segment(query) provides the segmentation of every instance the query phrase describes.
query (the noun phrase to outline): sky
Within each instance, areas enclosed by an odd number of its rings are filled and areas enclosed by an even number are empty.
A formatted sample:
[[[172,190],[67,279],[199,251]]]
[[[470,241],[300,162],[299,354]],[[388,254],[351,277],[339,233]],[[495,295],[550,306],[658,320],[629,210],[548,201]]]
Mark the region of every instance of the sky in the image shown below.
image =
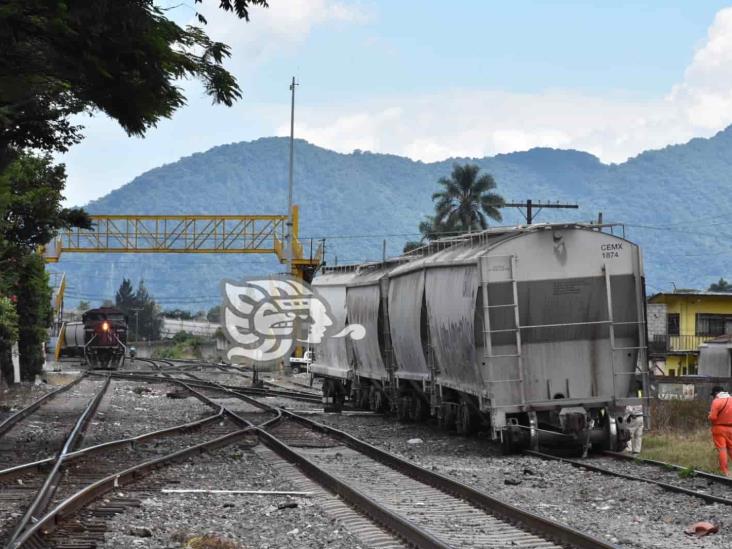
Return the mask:
[[[715,1],[538,1],[459,0],[452,2],[425,0],[269,0],[269,9],[253,8],[249,24],[217,9],[216,0],[204,0],[201,12],[208,18],[207,34],[232,46],[232,57],[226,65],[239,81],[244,97],[233,108],[212,105],[197,82],[182,81],[189,103],[142,138],[129,138],[113,121],[101,114],[77,119],[85,128],[86,139],[59,158],[68,166],[67,205],[82,205],[121,186],[147,170],[221,144],[289,134],[290,78],[298,77],[295,135],[320,146],[346,153],[357,149],[401,155],[428,162],[453,157],[478,157],[542,147],[573,148],[593,153],[606,163],[619,163],[646,150],[712,135],[732,123],[732,8]],[[161,5],[176,6],[168,12],[179,24],[194,22],[193,2],[158,1]]]

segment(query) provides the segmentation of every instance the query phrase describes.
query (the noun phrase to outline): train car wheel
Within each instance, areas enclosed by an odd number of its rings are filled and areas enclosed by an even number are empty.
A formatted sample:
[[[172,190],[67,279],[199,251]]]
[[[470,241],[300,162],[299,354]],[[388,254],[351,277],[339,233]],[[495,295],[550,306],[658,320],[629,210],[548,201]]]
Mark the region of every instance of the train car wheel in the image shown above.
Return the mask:
[[[469,434],[473,432],[477,429],[477,422],[471,408],[466,403],[462,403],[457,410],[455,425],[459,434]]]
[[[506,428],[501,431],[501,451],[502,455],[510,455],[515,454],[517,450],[514,444],[512,433],[510,429]]]
[[[414,395],[411,399],[409,410],[410,420],[417,422],[422,421],[426,416],[426,406],[423,400],[418,396]]]
[[[456,428],[456,412],[458,405],[450,402],[441,403],[438,413],[438,423],[439,427],[449,430]]]
[[[360,389],[358,392],[358,407],[367,411],[370,407],[370,390]]]
[[[382,391],[372,386],[369,395],[369,409],[373,412],[378,412],[382,410],[383,404],[383,398]]]
[[[410,419],[409,408],[410,410],[410,402],[411,398],[408,396],[402,396],[397,399],[397,419],[401,422],[408,422]]]

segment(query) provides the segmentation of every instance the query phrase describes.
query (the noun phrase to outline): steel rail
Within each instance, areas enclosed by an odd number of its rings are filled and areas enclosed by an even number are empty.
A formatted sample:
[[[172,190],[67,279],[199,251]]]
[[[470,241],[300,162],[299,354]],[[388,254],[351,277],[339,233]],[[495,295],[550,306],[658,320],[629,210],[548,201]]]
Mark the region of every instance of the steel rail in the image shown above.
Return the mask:
[[[250,396],[219,386],[218,390],[235,396],[255,406],[278,413],[276,417],[256,427],[241,417],[240,421],[248,423],[255,431],[260,441],[281,457],[298,467],[303,473],[314,481],[340,497],[351,506],[414,546],[425,549],[449,549],[450,545],[432,535],[409,520],[342,481],[319,466],[264,429],[281,421],[286,410],[259,402]],[[235,417],[239,417],[232,412],[228,412]]]
[[[89,402],[75,423],[62,448],[57,455],[53,466],[29,507],[12,532],[8,542],[8,547],[17,547],[17,541],[28,528],[29,523],[37,519],[37,515],[43,512],[53,496],[58,486],[60,479],[61,468],[69,452],[75,449],[77,445],[81,441],[91,419],[95,414],[98,407],[111,382],[111,377],[107,376],[101,388]]]
[[[11,549],[19,549],[29,542],[36,534],[48,533],[56,526],[57,522],[69,516],[85,505],[120,486],[139,479],[143,474],[159,467],[196,453],[203,452],[222,447],[237,441],[248,434],[252,434],[256,428],[253,424],[222,405],[218,404],[182,381],[168,378],[160,378],[160,382],[170,382],[181,385],[188,390],[197,398],[207,405],[217,410],[219,414],[226,415],[244,428],[212,440],[188,447],[159,458],[147,461],[106,477],[86,487],[67,498],[41,517],[35,519],[34,524],[13,537],[7,547]],[[280,414],[270,406],[262,405],[276,413],[275,417],[268,420],[264,425],[279,420]],[[107,378],[107,382],[114,376],[110,374]]]
[[[279,421],[282,410],[257,401],[247,396],[222,387],[214,388],[228,394],[232,394],[263,409],[277,413],[276,417],[272,418],[260,426],[255,426],[250,422],[224,406],[220,406],[182,381],[164,379],[184,386],[200,399],[210,405],[219,407],[234,420],[247,427],[208,443],[200,444],[137,466],[107,477],[78,492],[60,504],[29,529],[14,547],[20,547],[43,528],[48,528],[58,520],[73,513],[84,505],[117,487],[136,480],[136,476],[155,467],[191,454],[199,449],[211,449],[213,444],[225,445],[249,433],[255,432],[260,440],[283,458],[299,467],[306,475],[340,496],[352,506],[415,546],[427,549],[449,549],[448,545],[394,512],[349,486],[324,470],[263,429]]]
[[[702,499],[709,503],[719,503],[732,506],[732,499],[725,498],[685,488],[665,482],[614,471],[597,466],[581,461],[565,458],[531,450],[524,450],[525,454],[547,460],[557,461],[566,463],[578,468],[583,468],[587,470],[624,479],[656,485],[667,491],[686,495]]]
[[[183,367],[192,367],[197,366],[202,367],[215,368],[233,375],[238,375],[251,380],[252,376],[241,368],[232,365],[210,362],[203,360],[199,360],[195,361],[191,360],[175,359],[166,359],[161,361],[171,364],[175,362],[183,363]],[[319,393],[306,385],[293,382],[291,383],[310,389],[309,391],[295,390],[271,381],[266,380],[262,380],[264,384],[278,389],[282,389],[301,394],[305,396],[316,396],[320,398]],[[178,368],[182,368],[178,365],[173,365]]]
[[[1,437],[21,420],[29,416],[43,404],[47,401],[64,392],[79,383],[82,379],[86,377],[88,373],[83,373],[72,381],[56,390],[46,394],[19,411],[5,419],[0,425],[0,437]]]
[[[726,485],[732,486],[732,478],[691,468],[684,467],[679,465],[637,456],[632,456],[616,452],[608,451],[604,451],[603,454],[620,460],[639,462],[645,464],[657,466],[668,470],[672,469],[681,472],[690,472],[693,476],[702,478]]]
[[[491,496],[486,493],[443,475],[426,469],[370,444],[338,429],[317,422],[286,410],[282,410],[283,416],[291,418],[316,430],[342,440],[348,446],[418,481],[431,486],[447,494],[463,499],[476,506],[505,521],[522,527],[541,536],[564,545],[586,549],[612,549],[614,546],[587,534],[519,508]]]
[[[506,503],[456,480],[416,465],[340,430],[317,422],[290,411],[259,403],[266,408],[279,410],[282,418],[289,418],[325,434],[342,441],[348,446],[414,479],[455,497],[460,498],[503,520],[561,544],[584,549],[614,549],[614,546],[587,534]],[[418,537],[426,534],[422,529],[377,502],[356,491],[345,483],[334,477],[266,431],[263,425],[256,428],[262,442],[284,458],[298,466],[307,476],[343,498],[347,502],[371,517],[384,526],[418,547],[440,547],[429,543],[445,543],[429,535],[420,542]],[[257,400],[245,394],[237,396],[257,406]],[[228,391],[236,395],[237,391]]]
[[[215,367],[222,371],[227,372],[251,379],[251,376],[247,375],[240,369],[230,365],[212,363],[209,365]],[[268,380],[262,380],[264,384],[275,388],[293,391],[285,386]],[[319,396],[317,391],[316,391],[311,388],[309,391],[293,390],[304,395],[314,395]],[[308,388],[307,386],[293,382],[290,383]]]
[[[17,547],[30,540],[33,535],[55,525],[56,521],[64,519],[85,505],[119,486],[135,481],[143,474],[163,465],[201,451],[206,451],[229,444],[248,434],[256,434],[260,441],[288,461],[294,464],[306,475],[343,499],[350,505],[411,544],[420,547],[433,549],[450,547],[447,543],[327,472],[264,429],[280,421],[285,416],[348,441],[350,446],[367,448],[386,462],[397,463],[402,471],[410,471],[416,480],[430,479],[428,483],[450,494],[454,494],[459,487],[458,496],[470,501],[475,500],[491,503],[493,514],[511,522],[524,524],[533,518],[531,529],[540,531],[544,536],[546,531],[552,531],[548,539],[560,540],[564,543],[585,549],[608,549],[612,546],[566,527],[517,509],[458,482],[421,468],[387,452],[378,449],[345,433],[273,406],[260,402],[248,395],[213,384],[205,388],[230,394],[277,415],[257,427],[224,406],[220,406],[184,381],[159,377],[158,382],[173,382],[186,388],[196,397],[211,406],[218,407],[235,421],[246,427],[235,432],[132,467],[102,479],[71,496],[43,517],[30,529],[25,532]]]
[[[449,549],[451,546],[415,524],[411,521],[350,486],[314,463],[260,427],[256,429],[261,442],[274,451],[281,457],[297,466],[304,474],[333,493],[339,496],[351,506],[357,509],[375,522],[394,533],[413,546],[426,549]]]
[[[126,445],[133,446],[138,443],[166,436],[170,434],[190,432],[212,422],[218,421],[225,414],[222,409],[216,414],[191,422],[155,431],[148,432],[132,437],[105,442],[68,453],[64,463],[70,463],[83,457]],[[0,481],[5,481],[11,479],[20,474],[36,469],[42,470],[54,462],[55,458],[50,457],[44,459],[11,467],[0,471]]]
[[[220,386],[243,393],[264,397],[278,397],[305,402],[322,404],[322,399],[314,395],[305,395],[298,393],[292,393],[285,391],[247,387],[225,386]],[[161,372],[162,375],[148,375],[135,373],[113,372],[109,375],[116,379],[125,379],[156,383],[181,379],[172,377],[168,372]],[[196,381],[189,384],[205,389],[207,385],[219,385],[214,382],[203,380],[196,377]],[[90,375],[107,375],[99,372],[90,372]]]
[[[268,382],[264,382],[265,385],[269,385],[276,388],[274,389],[251,387],[244,387],[241,389],[257,392],[261,392],[267,396],[281,396],[297,400],[322,403],[322,397],[313,393],[290,389],[286,387]],[[219,383],[203,379],[190,372],[184,371],[179,372],[185,376],[200,382],[209,383]]]
[[[69,517],[86,505],[121,486],[140,480],[143,475],[151,472],[158,468],[189,456],[210,451],[231,444],[252,433],[253,428],[244,428],[209,441],[190,446],[170,454],[141,463],[103,478],[77,492],[60,503],[54,508],[41,517],[16,540],[15,544],[9,547],[13,549],[18,549],[30,541],[33,536],[43,533],[50,533],[57,523]]]

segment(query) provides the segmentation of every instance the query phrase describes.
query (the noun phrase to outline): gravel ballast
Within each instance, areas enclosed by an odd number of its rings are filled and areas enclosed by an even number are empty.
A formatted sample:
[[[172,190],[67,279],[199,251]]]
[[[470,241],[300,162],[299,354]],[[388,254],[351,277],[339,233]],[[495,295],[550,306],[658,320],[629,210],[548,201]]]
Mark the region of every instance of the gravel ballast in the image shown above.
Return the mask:
[[[324,516],[314,497],[238,494],[165,493],[163,489],[178,489],[302,491],[280,476],[249,447],[233,445],[168,468],[160,472],[169,482],[161,484],[161,489],[156,494],[145,490],[140,507],[118,515],[109,523],[104,548],[130,547],[161,548],[183,547],[189,539],[210,534],[231,542],[237,547],[269,549],[287,547],[309,548],[358,549],[367,547],[334,520]],[[136,497],[136,489],[129,487],[123,492],[125,497]],[[150,537],[140,537],[141,528],[150,530]]]
[[[314,419],[341,429],[427,468],[454,478],[521,508],[571,526],[622,547],[635,548],[674,549],[685,547],[729,548],[732,544],[732,507],[721,504],[708,504],[699,498],[667,492],[656,486],[612,477],[576,468],[568,464],[525,456],[501,456],[495,446],[478,437],[464,437],[442,432],[433,426],[401,424],[392,419],[379,416],[340,416],[333,414],[322,414]],[[704,520],[721,524],[720,533],[698,539],[683,533],[690,524]]]

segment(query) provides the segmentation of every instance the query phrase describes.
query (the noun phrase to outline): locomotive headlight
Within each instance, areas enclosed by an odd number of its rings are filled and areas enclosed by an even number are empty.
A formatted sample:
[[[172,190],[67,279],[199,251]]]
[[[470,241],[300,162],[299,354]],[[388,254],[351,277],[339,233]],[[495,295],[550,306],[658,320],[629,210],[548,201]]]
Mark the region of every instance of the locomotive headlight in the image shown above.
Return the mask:
[[[102,330],[105,332],[109,331],[109,323],[106,321],[105,320],[102,324]]]

